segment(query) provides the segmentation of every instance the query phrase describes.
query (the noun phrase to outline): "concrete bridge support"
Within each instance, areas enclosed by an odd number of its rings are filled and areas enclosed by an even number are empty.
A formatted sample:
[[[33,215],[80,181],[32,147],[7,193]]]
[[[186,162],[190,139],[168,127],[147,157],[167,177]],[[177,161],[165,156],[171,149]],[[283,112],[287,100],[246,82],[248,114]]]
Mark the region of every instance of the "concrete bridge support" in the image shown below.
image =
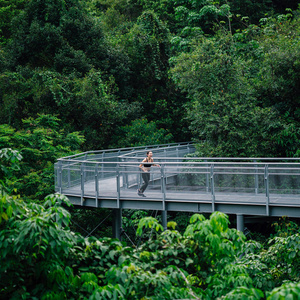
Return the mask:
[[[117,238],[117,239],[121,240],[123,228],[122,230],[122,209],[113,209],[113,221],[112,228],[113,238]],[[161,210],[162,221],[162,225],[165,231],[166,229],[167,231],[167,212],[168,211],[164,210],[162,212]]]
[[[112,229],[113,237],[118,239],[121,240],[122,222],[122,209],[113,209],[113,224]]]
[[[238,214],[237,215],[237,230],[238,230],[244,233],[244,215]]]
[[[164,210],[162,212],[162,225],[165,231],[166,229],[167,231],[167,212],[168,211]]]

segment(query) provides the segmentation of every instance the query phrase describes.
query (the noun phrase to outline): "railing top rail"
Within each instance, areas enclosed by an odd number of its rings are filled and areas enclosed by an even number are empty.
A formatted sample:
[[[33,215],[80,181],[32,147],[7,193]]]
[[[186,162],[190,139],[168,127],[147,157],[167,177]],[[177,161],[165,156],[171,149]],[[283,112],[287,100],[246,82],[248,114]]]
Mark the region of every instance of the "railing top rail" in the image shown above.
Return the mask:
[[[295,166],[299,165],[300,168],[300,162],[296,163],[286,162],[236,162],[198,162],[191,161],[187,162],[176,162],[162,161],[157,159],[156,162],[159,162],[160,164],[174,166],[182,165],[185,166],[191,166],[191,164],[196,165],[203,165],[205,166],[209,165],[220,166],[226,166],[230,165],[234,166],[238,166],[242,164],[244,166],[264,166],[268,165],[270,167],[279,166],[284,166],[291,165]],[[112,161],[102,161],[104,162],[96,161],[88,161],[76,160],[72,160],[71,162],[72,164],[77,163],[86,163],[95,165],[98,164],[108,165],[111,164],[119,164],[131,166],[130,165],[138,166],[141,162],[140,160],[135,162],[133,161],[124,161],[120,162]],[[64,161],[68,163],[68,160]]]
[[[133,153],[138,154],[143,153],[147,150],[163,150],[192,145],[195,144],[192,142],[183,142],[179,143],[175,143],[152,145],[132,147],[89,151],[65,157],[59,158],[57,162],[80,163],[102,163],[104,164],[115,163],[115,161],[109,161],[110,158],[121,160],[128,159],[140,162],[142,156],[132,156]],[[295,164],[300,163],[300,158],[280,157],[200,157],[192,156],[186,157],[182,156],[178,157],[154,155],[157,162],[171,165],[174,160],[174,164],[178,164],[178,159],[184,160],[184,162],[198,164],[212,163],[220,165],[221,164],[257,164],[255,165],[264,164]],[[110,157],[105,157],[106,161],[98,161],[97,155],[106,154],[112,153],[117,155]],[[163,152],[158,154],[164,154]],[[133,161],[129,162],[133,164]]]
[[[160,144],[155,145],[139,146],[132,147],[120,148],[97,150],[83,152],[76,154],[60,158],[57,160],[68,160],[76,157],[83,156],[91,154],[112,153],[116,153],[133,150],[132,151],[138,150],[142,151],[157,148],[167,148],[172,146],[176,146],[191,145],[195,143],[193,142],[182,142],[178,143]]]
[[[171,145],[167,147],[154,147],[144,148],[140,150],[134,151],[127,153],[124,154],[119,156],[121,158],[139,158],[139,156],[128,156],[130,155],[134,154],[132,153],[138,154],[142,153],[144,157],[146,149],[147,151],[152,150],[152,151],[159,150],[166,150],[166,149],[170,150],[175,149],[181,147],[192,145],[194,145],[191,143],[189,144],[181,144]],[[178,157],[173,157],[174,159],[178,159]],[[159,157],[161,157],[160,155]]]
[[[217,162],[222,160],[231,162],[238,161],[242,162],[247,161],[255,162],[259,163],[261,161],[266,161],[266,162],[270,161],[270,162],[274,161],[278,161],[282,162],[287,161],[299,161],[300,163],[300,158],[278,158],[258,157],[254,158],[248,157],[243,158],[233,157],[160,157],[162,156],[156,158],[160,160],[162,159],[171,160],[177,160],[180,158],[187,160],[193,161],[194,160],[202,160],[203,162],[214,161],[212,162]],[[139,157],[134,156],[128,157],[127,155],[126,153],[126,158],[131,159],[137,159],[141,157]]]

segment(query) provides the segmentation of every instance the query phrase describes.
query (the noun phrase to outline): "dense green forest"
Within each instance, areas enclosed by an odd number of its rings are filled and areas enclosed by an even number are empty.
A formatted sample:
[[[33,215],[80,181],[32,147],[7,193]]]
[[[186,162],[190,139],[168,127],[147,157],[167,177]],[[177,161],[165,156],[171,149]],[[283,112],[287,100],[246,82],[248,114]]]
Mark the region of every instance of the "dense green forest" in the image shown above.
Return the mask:
[[[162,232],[158,221],[142,212],[135,212],[135,216],[125,216],[125,226],[134,225],[143,243],[139,248],[131,248],[124,243],[108,238],[84,238],[74,230],[74,220],[80,223],[97,219],[97,212],[73,210],[65,197],[52,194],[54,189],[54,163],[58,158],[81,151],[195,140],[198,156],[222,157],[300,157],[300,1],[259,0],[215,1],[203,0],[0,0],[0,299],[276,299],[300,299],[300,245],[299,226],[292,221],[284,219],[272,225],[272,234],[266,238],[257,236],[254,241],[231,228],[228,217],[218,212],[210,216],[190,215],[190,224],[180,215],[169,223],[169,230]],[[146,232],[153,232],[150,240]]]
[[[300,33],[298,1],[280,1],[262,0],[258,1],[126,0],[58,0],[52,1],[0,0],[0,148],[20,150],[23,157],[18,175],[14,180],[8,178],[10,189],[16,189],[26,197],[42,200],[53,188],[53,163],[55,159],[71,152],[193,140],[198,143],[198,156],[257,157],[300,157],[300,151],[300,46],[299,39]]]

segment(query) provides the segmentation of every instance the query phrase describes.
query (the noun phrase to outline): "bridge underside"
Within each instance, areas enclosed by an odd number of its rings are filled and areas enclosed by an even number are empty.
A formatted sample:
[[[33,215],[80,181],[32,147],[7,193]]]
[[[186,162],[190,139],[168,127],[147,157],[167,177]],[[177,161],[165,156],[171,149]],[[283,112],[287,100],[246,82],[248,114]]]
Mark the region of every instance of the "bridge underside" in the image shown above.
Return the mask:
[[[219,211],[228,214],[236,214],[254,216],[265,216],[278,217],[285,216],[297,218],[300,218],[300,210],[299,197],[295,197],[295,202],[299,202],[292,205],[284,203],[283,201],[271,203],[267,206],[265,202],[250,202],[238,201],[236,194],[231,198],[230,202],[222,201],[207,201],[203,200],[201,201],[166,199],[163,201],[147,197],[147,200],[140,200],[135,197],[131,198],[120,198],[120,200],[104,198],[98,198],[98,204],[96,207],[96,199],[92,197],[85,197],[82,205],[82,199],[79,197],[67,195],[73,205],[83,207],[93,207],[115,209],[130,209],[172,211],[183,212],[206,213],[211,213],[215,211]]]
[[[236,221],[237,229],[244,233],[245,223],[250,220],[246,217],[264,217],[268,219],[270,217],[279,217],[286,216],[296,218],[300,218],[300,210],[299,197],[295,197],[295,202],[298,202],[297,205],[288,205],[282,201],[279,203],[270,203],[267,207],[265,202],[246,202],[242,201],[243,197],[241,197],[239,201],[234,194],[230,202],[222,201],[213,201],[197,200],[183,200],[166,199],[163,201],[147,197],[147,200],[142,199],[138,199],[135,197],[120,198],[119,200],[106,198],[98,198],[96,207],[96,199],[92,197],[86,197],[83,199],[77,196],[68,196],[72,204],[77,207],[90,207],[107,208],[113,210],[113,236],[120,239],[122,232],[122,209],[158,210],[162,212],[162,224],[165,229],[167,228],[167,211],[200,213],[211,213],[215,211],[219,211],[230,215],[235,214],[237,217]]]

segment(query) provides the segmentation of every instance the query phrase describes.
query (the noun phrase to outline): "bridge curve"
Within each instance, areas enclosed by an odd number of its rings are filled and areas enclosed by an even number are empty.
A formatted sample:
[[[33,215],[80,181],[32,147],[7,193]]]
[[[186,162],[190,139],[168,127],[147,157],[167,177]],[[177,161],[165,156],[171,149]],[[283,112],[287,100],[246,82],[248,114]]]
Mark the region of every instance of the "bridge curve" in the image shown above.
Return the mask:
[[[243,230],[244,216],[277,216],[300,217],[300,158],[213,158],[195,157],[195,148],[192,142],[160,145],[152,145],[141,147],[126,148],[91,151],[59,159],[55,164],[55,191],[67,196],[73,205],[83,207],[97,207],[113,209],[116,213],[116,221],[115,228],[120,227],[121,209],[162,210],[164,227],[166,227],[166,211],[179,211],[205,213],[210,213],[217,211],[237,215],[238,229]],[[137,189],[142,183],[141,173],[138,167],[148,150],[152,151],[155,162],[159,163],[161,168],[152,167],[150,182],[146,192],[146,197],[140,197],[137,193]],[[119,235],[118,229],[116,229],[115,236]]]

